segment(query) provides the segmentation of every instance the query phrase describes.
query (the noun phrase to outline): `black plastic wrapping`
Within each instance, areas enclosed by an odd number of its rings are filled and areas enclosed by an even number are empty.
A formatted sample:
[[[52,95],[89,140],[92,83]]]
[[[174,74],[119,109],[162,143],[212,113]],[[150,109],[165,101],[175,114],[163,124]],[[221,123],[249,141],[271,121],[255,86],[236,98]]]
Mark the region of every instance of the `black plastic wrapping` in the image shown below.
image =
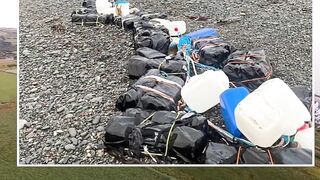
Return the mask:
[[[119,110],[124,111],[129,108],[140,108],[150,110],[176,110],[177,104],[181,97],[180,92],[184,82],[181,78],[174,76],[166,76],[161,75],[160,71],[156,69],[153,69],[148,71],[146,75],[138,79],[138,81],[131,86],[131,88],[117,99],[116,106]],[[156,79],[158,77],[161,79]]]
[[[183,78],[184,78],[185,74],[184,75],[185,71],[184,68],[186,64],[185,61],[181,60],[173,59],[165,59],[166,55],[150,48],[146,47],[142,47],[136,50],[138,55],[136,55],[132,56],[129,60],[128,65],[128,73],[130,78],[138,78],[145,74],[148,70],[153,69],[159,68],[163,71],[167,73],[173,73]]]
[[[211,142],[209,142],[205,154],[205,163],[208,164],[234,164],[236,161],[237,155],[237,151],[235,147],[223,144]]]
[[[196,50],[198,59],[199,63],[203,64],[217,68],[222,68],[225,61],[231,53],[235,51],[235,48],[229,43],[220,39],[216,38],[204,38],[202,39],[198,39],[193,42],[194,48]]]
[[[312,164],[312,151],[308,149],[300,148],[278,148],[271,151],[272,156],[275,163],[276,164]]]
[[[96,7],[96,0],[85,0],[82,2],[82,6],[85,8],[90,8],[95,9]]]
[[[99,24],[108,24],[112,21],[113,17],[113,15],[107,15],[89,14],[72,14],[71,17],[71,21],[76,24],[80,25],[84,25],[95,26]]]
[[[128,138],[129,134],[131,134],[133,128],[137,125],[142,121],[142,119],[138,119],[134,117],[122,116],[115,116],[109,121],[106,127],[105,139],[105,143],[107,144],[114,145],[128,145]]]
[[[269,156],[268,156],[267,152],[263,150],[259,150],[255,148],[247,148],[242,150],[241,163],[242,164],[269,164],[270,162]]]
[[[272,67],[270,63],[267,59],[265,55],[265,50],[253,50],[249,51],[243,50],[238,50],[233,53],[229,56],[223,69],[223,70],[229,78],[229,80],[237,86],[243,86],[247,87],[251,92],[258,87],[272,76]]]
[[[173,130],[171,138],[170,137],[170,142],[172,142],[171,146],[173,150],[177,155],[179,157],[182,159],[189,159],[191,163],[192,162],[197,160],[197,156],[198,158],[202,153],[204,149],[207,144],[207,137],[202,131],[186,126],[180,126],[182,127],[177,127]]]
[[[157,27],[154,25],[146,21],[140,21],[134,23],[133,36],[135,49],[137,49],[141,47],[149,47],[149,48],[157,50],[162,53],[167,54],[169,49],[170,41],[169,31],[163,26]]]
[[[154,111],[143,110],[139,108],[130,108],[126,110],[123,115],[125,116],[134,117],[138,119],[145,119],[150,116],[153,112]]]

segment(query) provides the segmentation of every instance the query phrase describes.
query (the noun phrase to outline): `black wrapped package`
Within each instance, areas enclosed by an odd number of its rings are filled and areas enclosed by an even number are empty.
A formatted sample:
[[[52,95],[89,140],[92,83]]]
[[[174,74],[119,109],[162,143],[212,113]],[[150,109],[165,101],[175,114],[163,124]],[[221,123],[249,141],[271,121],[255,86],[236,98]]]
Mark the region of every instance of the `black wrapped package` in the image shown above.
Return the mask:
[[[236,161],[237,155],[237,151],[235,148],[235,147],[217,143],[211,142],[210,142],[207,147],[205,154],[205,163],[208,164],[234,164]]]
[[[166,57],[166,55],[156,50],[146,47],[140,47],[142,48],[138,48],[136,51],[137,54],[144,57],[151,59],[164,58]]]
[[[152,120],[153,123],[162,124],[171,124],[176,120],[177,114],[176,112],[170,111],[158,111],[153,115]]]
[[[150,21],[141,20],[140,21],[134,22],[133,35],[133,40],[136,35],[142,31],[146,30],[155,31],[159,31],[159,30],[163,32],[168,35],[169,35],[169,31],[166,27],[161,25],[160,26],[149,22]]]
[[[114,22],[114,24],[120,28],[124,28],[126,30],[133,30],[134,28],[134,23],[141,21],[141,17],[133,14],[130,14],[126,16],[119,16],[115,17]]]
[[[141,13],[140,16],[143,20],[148,21],[152,19],[158,18],[163,19],[167,18],[167,15],[164,13]]]
[[[91,8],[81,8],[72,12],[71,16],[74,14],[95,14],[96,12],[96,10]]]
[[[129,135],[132,131],[132,129],[142,121],[142,119],[138,119],[134,117],[122,116],[115,116],[109,121],[106,127],[105,139],[105,143],[107,144],[114,145],[128,145],[128,139]]]
[[[134,26],[134,45],[135,49],[137,49],[141,47],[149,47],[149,48],[157,50],[162,53],[167,54],[169,49],[170,42],[170,38],[168,30],[162,27],[156,27],[147,23],[143,23],[139,24],[140,23],[135,23]]]
[[[71,21],[76,24],[80,25],[84,25],[95,26],[99,24],[108,24],[112,15],[107,15],[89,14],[72,14],[71,16],[72,20]]]
[[[152,111],[144,110],[143,110],[139,108],[130,108],[126,110],[123,115],[126,116],[132,117],[136,117],[138,119],[145,119],[150,116],[153,112]]]
[[[222,68],[225,61],[231,53],[235,51],[235,48],[229,43],[218,38],[212,37],[211,38],[207,38],[199,39],[193,41],[193,44],[195,51],[193,58],[200,63],[203,64],[217,68]]]
[[[242,51],[238,50],[231,54],[226,61],[226,63],[223,68],[223,70],[228,77],[231,82],[237,86],[243,86],[247,87],[251,92],[258,87],[272,76],[272,67],[270,63],[266,58],[264,50],[260,50]]]
[[[272,156],[275,163],[276,164],[307,164],[311,165],[312,163],[312,151],[308,149],[300,148],[278,148],[271,151]]]
[[[266,151],[255,149],[257,148],[248,148],[243,150],[245,151],[242,154],[241,159],[241,163],[244,164],[269,164],[270,162],[269,156],[268,155]]]
[[[172,134],[169,141],[172,142],[171,147],[172,149],[177,155],[178,156],[183,159],[188,159],[191,161],[195,161],[197,157],[199,157],[202,153],[208,141],[206,136],[202,131],[186,126],[182,126],[180,127],[176,127],[172,132]]]
[[[161,152],[165,149],[167,137],[172,124],[164,124],[152,123],[142,128],[141,133],[142,131],[143,140],[143,144],[148,145],[149,149],[153,149],[154,151]]]
[[[128,73],[130,78],[138,78],[145,74],[148,70],[158,68],[163,71],[167,73],[175,73],[173,74],[178,75],[183,78],[184,78],[185,72],[184,68],[186,64],[186,62],[182,60],[170,59],[165,59],[166,55],[150,48],[146,47],[142,47],[136,50],[138,55],[136,55],[132,56],[129,60],[128,65]]]
[[[123,94],[117,99],[116,106],[119,110],[124,111],[129,108],[140,108],[148,110],[166,110],[173,111],[177,109],[177,104],[181,97],[180,92],[184,82],[181,78],[174,76],[165,76],[161,75],[160,71],[156,69],[150,69],[146,75],[138,79],[136,83],[134,83],[128,91]]]
[[[84,0],[82,4],[83,7],[86,8],[90,8],[95,9],[96,7],[96,0]]]

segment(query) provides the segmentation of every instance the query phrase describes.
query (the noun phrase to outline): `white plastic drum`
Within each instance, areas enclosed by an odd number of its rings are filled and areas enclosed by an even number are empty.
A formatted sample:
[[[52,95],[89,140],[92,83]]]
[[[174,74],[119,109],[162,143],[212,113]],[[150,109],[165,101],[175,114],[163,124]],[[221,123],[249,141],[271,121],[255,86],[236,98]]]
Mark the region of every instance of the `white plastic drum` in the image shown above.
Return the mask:
[[[186,25],[185,21],[170,21],[165,19],[155,18],[156,19],[152,19],[150,22],[157,24],[159,24],[165,26],[168,30],[171,37],[175,37],[181,35],[183,35],[186,31]]]
[[[305,121],[309,121],[311,117],[307,109],[286,83],[279,79],[275,78],[267,81],[241,101],[235,109],[235,117],[239,130],[253,143],[262,147],[270,147],[283,135],[292,135],[296,133],[297,129],[303,125]]]
[[[295,136],[294,141],[298,142],[299,146],[299,147],[308,149],[313,150],[314,148],[314,127],[310,127],[312,128],[305,129],[301,131],[298,132]]]
[[[220,94],[229,88],[229,79],[223,71],[215,71],[209,70],[202,74],[191,77],[190,79],[181,90],[181,95],[184,101],[188,106],[190,108],[198,113],[202,113],[208,110],[214,106],[219,103],[220,99],[219,98]]]
[[[114,14],[115,12],[115,8],[111,6],[113,5],[107,0],[96,0],[96,7],[98,14]]]

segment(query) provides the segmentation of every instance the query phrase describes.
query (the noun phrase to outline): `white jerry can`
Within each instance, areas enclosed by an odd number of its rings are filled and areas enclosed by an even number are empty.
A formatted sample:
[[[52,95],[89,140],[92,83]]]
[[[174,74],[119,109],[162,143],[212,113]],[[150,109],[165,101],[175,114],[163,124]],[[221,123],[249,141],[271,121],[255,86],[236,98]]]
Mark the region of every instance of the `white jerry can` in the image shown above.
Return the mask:
[[[235,109],[235,118],[239,129],[242,133],[245,136],[253,143],[262,147],[270,147],[283,135],[292,135],[296,133],[297,129],[303,125],[305,121],[309,121],[311,118],[310,114],[304,105],[286,83],[276,77],[265,82],[240,102]]]
[[[221,70],[217,71],[210,70],[198,75],[196,75],[190,78],[190,80],[183,87],[181,91],[181,95],[184,101],[188,106],[190,108],[198,113],[202,113],[208,110],[220,102],[220,94],[229,88],[229,80],[225,73]]]

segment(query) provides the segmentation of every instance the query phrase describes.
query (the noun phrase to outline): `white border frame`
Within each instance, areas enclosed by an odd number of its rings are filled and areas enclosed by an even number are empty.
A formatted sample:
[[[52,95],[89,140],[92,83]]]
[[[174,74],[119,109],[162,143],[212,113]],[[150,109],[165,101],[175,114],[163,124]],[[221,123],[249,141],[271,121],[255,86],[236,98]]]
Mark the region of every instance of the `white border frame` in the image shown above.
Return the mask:
[[[19,141],[19,118],[20,120],[19,114],[20,110],[19,105],[20,100],[19,81],[20,71],[19,67],[20,51],[20,40],[19,36],[20,28],[19,23],[20,25],[20,13],[18,17],[19,20],[17,30],[17,91],[17,119],[16,136],[17,153],[16,158],[17,167],[115,167],[119,168],[132,167],[175,167],[173,168],[182,167],[217,167],[215,168],[222,167],[272,167],[270,168],[277,167],[315,167],[315,134],[313,138],[314,140],[314,148],[312,152],[313,157],[312,164],[273,164],[275,165],[267,164],[258,165],[248,164],[229,164],[231,165],[223,164],[216,165],[204,164],[91,164],[75,165],[71,164],[67,165],[59,164],[50,165],[46,164],[19,164],[20,154],[19,155],[20,150]],[[312,5],[312,98],[312,118],[314,118],[314,103],[315,81],[315,54],[313,50],[317,48],[320,50],[320,43],[316,44],[316,41],[320,42],[320,12],[315,9],[320,10],[320,0],[313,0]],[[313,127],[315,127],[315,123],[313,119]],[[20,0],[18,4],[20,8]],[[19,7],[18,14],[20,11]]]

